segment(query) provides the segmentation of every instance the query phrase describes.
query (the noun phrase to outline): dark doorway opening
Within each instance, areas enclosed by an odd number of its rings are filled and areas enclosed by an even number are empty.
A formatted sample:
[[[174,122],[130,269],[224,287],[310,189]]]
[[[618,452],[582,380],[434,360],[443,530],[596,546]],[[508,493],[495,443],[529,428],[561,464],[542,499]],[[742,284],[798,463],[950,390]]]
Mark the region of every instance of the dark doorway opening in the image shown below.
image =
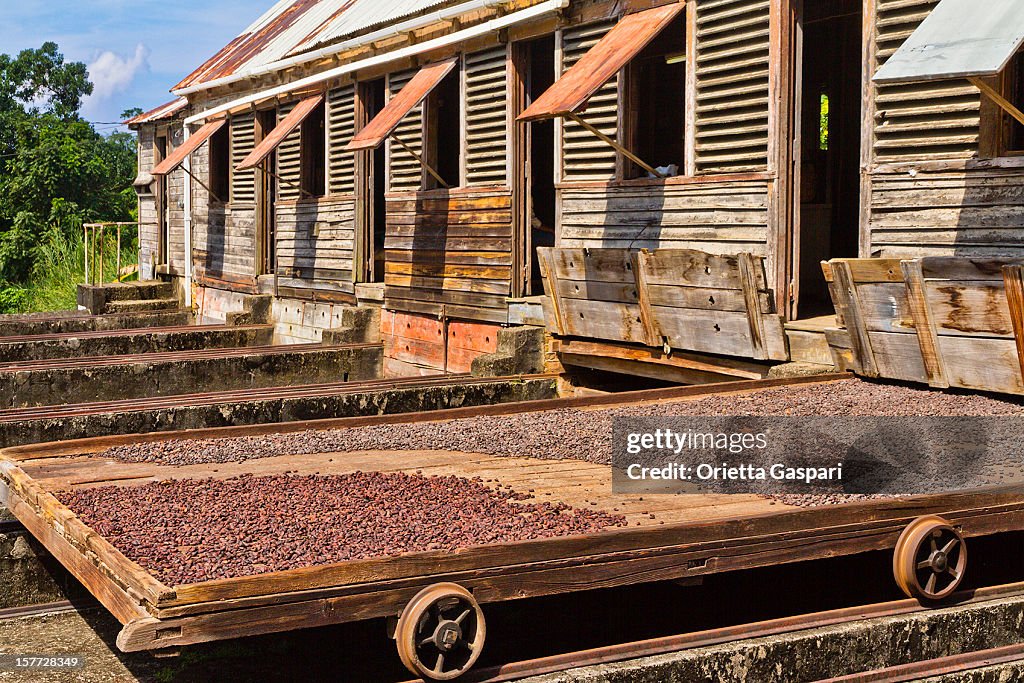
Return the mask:
[[[526,294],[531,296],[543,294],[543,284],[536,252],[537,247],[554,246],[556,231],[555,149],[555,123],[553,119],[530,123],[528,134],[527,186],[529,191],[528,240],[526,247],[529,251],[530,275]],[[551,35],[531,41],[525,46],[526,64],[526,107],[553,85],[555,78],[555,37]]]
[[[365,245],[365,272],[363,282],[384,283],[386,224],[386,182],[385,145],[381,144],[374,149],[356,153],[362,155],[357,160],[357,193],[362,199],[361,219],[363,223],[361,234]],[[386,90],[385,78],[359,83],[360,116],[360,128],[374,118],[385,106]]]
[[[458,187],[460,183],[461,169],[461,146],[459,142],[461,134],[461,110],[460,106],[461,86],[459,70],[455,69],[444,78],[431,93],[428,98],[427,115],[427,160],[443,181],[443,183],[428,173],[424,174],[424,189],[436,189],[445,185],[449,187]]]
[[[276,255],[275,216],[277,171],[276,164],[276,154],[271,154],[261,164],[256,174],[257,228],[257,275],[269,275],[275,273]],[[257,111],[255,137],[257,146],[277,126],[277,109]]]
[[[796,133],[799,137],[799,168],[795,208],[799,213],[799,231],[794,262],[799,278],[793,313],[800,319],[830,314],[834,311],[820,265],[824,259],[857,257],[859,240],[860,183],[859,173],[862,108],[862,12],[860,0],[830,0],[823,2],[804,2],[802,10],[802,51],[798,56],[801,66],[795,91],[799,100]]]
[[[632,150],[638,157],[656,168],[675,168],[668,175],[677,175],[684,164],[686,89],[686,24],[684,11],[672,21],[628,66],[627,89],[628,127]],[[635,163],[629,162],[628,177],[647,177],[648,172]]]

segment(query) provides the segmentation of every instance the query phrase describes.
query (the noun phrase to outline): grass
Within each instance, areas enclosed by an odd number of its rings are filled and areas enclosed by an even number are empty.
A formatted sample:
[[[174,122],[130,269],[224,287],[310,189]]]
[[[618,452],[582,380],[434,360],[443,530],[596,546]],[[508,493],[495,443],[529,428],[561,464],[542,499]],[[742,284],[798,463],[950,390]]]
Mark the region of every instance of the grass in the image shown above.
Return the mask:
[[[37,247],[36,267],[29,281],[18,285],[10,285],[0,291],[0,313],[21,313],[72,310],[77,308],[77,286],[85,281],[84,270],[84,247],[81,239],[74,239],[58,233]],[[117,257],[116,235],[112,232],[103,239],[103,282],[115,281]],[[127,235],[123,235],[121,262],[123,266],[134,263],[137,256],[137,245],[134,235],[129,239]]]

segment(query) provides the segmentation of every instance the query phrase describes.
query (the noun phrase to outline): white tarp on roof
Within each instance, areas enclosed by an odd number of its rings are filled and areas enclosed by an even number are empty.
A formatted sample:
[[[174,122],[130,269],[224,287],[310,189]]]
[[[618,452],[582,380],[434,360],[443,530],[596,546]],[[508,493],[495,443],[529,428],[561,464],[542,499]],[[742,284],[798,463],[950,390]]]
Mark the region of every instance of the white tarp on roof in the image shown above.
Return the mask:
[[[983,77],[996,75],[1004,68],[1024,42],[1024,0],[942,0],[919,27],[876,73],[873,81],[883,83],[926,81],[976,76]]]
[[[347,10],[338,16],[314,36],[293,50],[293,54],[313,49],[376,28],[435,9],[461,4],[460,0],[355,0]]]

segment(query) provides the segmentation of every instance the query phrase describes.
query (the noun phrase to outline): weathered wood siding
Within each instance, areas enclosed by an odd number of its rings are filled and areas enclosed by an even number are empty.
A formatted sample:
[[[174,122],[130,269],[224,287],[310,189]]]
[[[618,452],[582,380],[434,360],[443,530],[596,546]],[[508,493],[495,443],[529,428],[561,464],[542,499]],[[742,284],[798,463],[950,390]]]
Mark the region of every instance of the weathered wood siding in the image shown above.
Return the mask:
[[[277,253],[278,286],[282,296],[340,301],[354,301],[354,285],[353,270],[355,203],[351,197],[336,196],[314,200],[279,202],[276,207]]]
[[[139,246],[139,261],[142,279],[152,279],[155,275],[152,267],[157,263],[159,252],[159,232],[156,196],[148,191],[138,196]],[[154,166],[155,138],[155,126],[151,124],[141,125],[138,131],[138,169],[140,174],[150,172]]]
[[[611,180],[615,178],[617,154],[613,148],[592,133],[573,121],[564,120],[560,123],[562,158],[561,181],[567,182]],[[567,27],[561,31],[560,49],[562,74],[569,69],[585,55],[607,32],[615,24],[612,20],[579,26]],[[618,77],[610,80],[594,94],[581,118],[611,138],[617,139],[619,126]]]
[[[874,114],[870,139],[871,162],[864,186],[870,203],[864,219],[861,253],[862,257],[913,258],[925,256],[1014,256],[1024,254],[1024,168],[983,158],[981,127],[996,124],[985,120],[979,90],[964,80],[951,80],[922,84],[876,86],[870,89]],[[938,0],[875,0],[875,63],[868,76],[891,56],[936,5]]]
[[[650,249],[683,248],[724,255],[745,252],[769,257],[769,273],[775,256],[768,251],[768,182],[759,180],[678,184],[566,188],[561,190],[561,226],[559,246],[572,247]]]
[[[461,190],[452,193],[434,191],[430,193],[390,195],[387,200],[387,227],[385,247],[385,307],[393,310],[493,322],[507,322],[506,298],[511,292],[512,237],[511,192],[507,190],[470,191]]]
[[[204,218],[197,221],[194,231],[194,263],[197,279],[203,284],[215,287],[235,288],[255,292],[255,245],[256,241],[255,210],[253,205],[216,205],[211,205]]]
[[[770,0],[696,0],[696,77],[695,156],[697,173],[755,171],[767,169],[769,120],[770,22]]]
[[[167,263],[172,274],[183,275],[185,270],[184,209],[185,173],[180,167],[167,176],[167,219],[168,241]],[[183,142],[183,130],[180,124],[170,128],[168,132],[168,155]]]

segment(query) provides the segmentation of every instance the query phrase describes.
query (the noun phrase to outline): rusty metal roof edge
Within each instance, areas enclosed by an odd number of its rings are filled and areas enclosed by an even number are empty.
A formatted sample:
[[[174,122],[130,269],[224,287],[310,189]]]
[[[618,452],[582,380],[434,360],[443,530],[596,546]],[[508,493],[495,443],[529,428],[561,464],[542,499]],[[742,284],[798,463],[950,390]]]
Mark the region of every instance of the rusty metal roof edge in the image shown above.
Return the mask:
[[[469,12],[506,4],[510,0],[466,0],[427,14],[421,14],[374,31],[318,49],[293,55],[251,68],[240,70],[230,75],[181,88],[172,91],[175,95],[184,96],[263,75],[333,55],[343,50],[359,47],[393,35],[433,23],[450,19]],[[535,0],[529,7],[543,4],[544,0]]]
[[[137,115],[123,121],[123,125],[135,125],[153,122],[170,118],[186,108],[188,104],[188,99],[180,97],[172,101],[168,102],[146,112]]]
[[[357,70],[438,49],[519,23],[536,19],[550,13],[563,10],[570,4],[571,0],[540,0],[530,7],[477,24],[448,35],[396,49],[392,51],[347,63],[294,81],[249,94],[192,115],[185,120],[186,124],[196,123],[217,115],[295,92],[300,89],[312,87]],[[494,0],[484,0],[489,3],[500,4]]]

